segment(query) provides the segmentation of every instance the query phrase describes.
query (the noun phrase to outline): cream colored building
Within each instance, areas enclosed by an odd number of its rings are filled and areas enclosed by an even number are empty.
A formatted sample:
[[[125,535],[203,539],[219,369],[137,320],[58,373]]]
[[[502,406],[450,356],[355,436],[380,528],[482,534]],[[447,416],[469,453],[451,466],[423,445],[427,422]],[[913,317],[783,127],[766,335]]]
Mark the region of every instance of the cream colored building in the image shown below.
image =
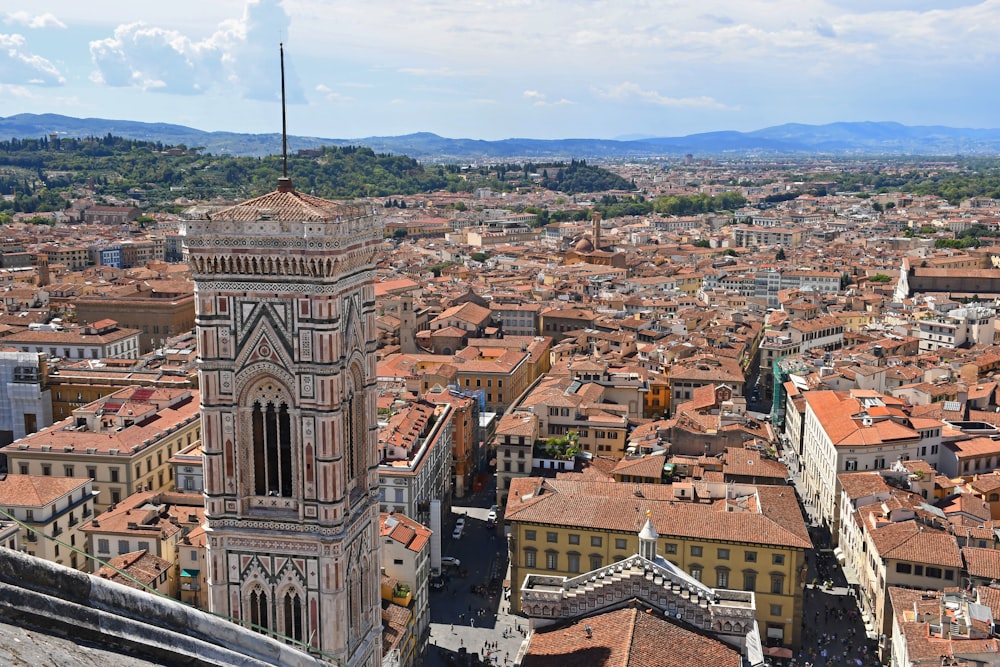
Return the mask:
[[[204,520],[204,499],[198,496],[151,491],[145,491],[134,494],[81,526],[80,530],[87,536],[87,552],[105,562],[114,557],[135,552],[144,551],[167,561],[178,570],[180,563],[180,546],[184,537],[200,527]],[[162,592],[178,598],[177,576],[171,576],[172,587]]]
[[[199,440],[201,435],[198,390],[128,387],[74,411],[73,416],[57,423],[51,427],[18,440],[0,450],[8,459],[9,471],[27,475],[90,478],[98,494],[94,509],[100,512],[140,490],[171,490],[174,486],[174,470],[169,460],[174,454]]]
[[[30,531],[22,527],[17,538],[22,549],[32,555],[72,568],[90,571],[85,558],[66,546],[85,549],[85,534],[80,532],[81,524],[94,514],[94,492],[92,480],[84,478],[49,477],[40,475],[7,474],[0,481],[0,506],[7,514],[29,526]]]
[[[559,438],[574,432],[578,437],[578,446],[580,450],[596,455],[617,458],[624,457],[627,444],[629,405],[615,403],[609,400],[610,389],[595,382],[562,377],[544,378],[517,407],[517,412],[531,412],[538,418],[539,438]]]
[[[497,505],[503,508],[506,504],[507,492],[513,479],[532,475],[533,464],[533,446],[539,435],[539,420],[535,415],[528,412],[514,412],[501,417],[495,433],[495,448],[497,460],[496,481]]]
[[[47,354],[51,359],[60,358],[71,360],[96,359],[138,359],[140,355],[140,330],[122,328],[113,320],[106,319],[88,325],[68,329],[41,328],[30,329],[3,337],[2,342],[5,347],[38,354]]]
[[[835,542],[839,539],[841,490],[838,473],[885,469],[898,460],[922,458],[922,446],[940,441],[943,425],[935,420],[913,420],[902,411],[902,401],[873,391],[856,389],[849,392],[818,390],[804,392],[805,406],[802,441],[803,496],[813,501],[818,516],[830,529]]]
[[[407,608],[411,613],[412,626],[405,636],[413,640],[406,645],[398,646],[401,666],[410,666],[419,664],[426,647],[430,624],[429,587],[432,531],[425,526],[403,515],[381,513],[380,518],[381,560],[382,572],[393,584],[389,593],[391,602]],[[386,599],[385,590],[382,599]]]

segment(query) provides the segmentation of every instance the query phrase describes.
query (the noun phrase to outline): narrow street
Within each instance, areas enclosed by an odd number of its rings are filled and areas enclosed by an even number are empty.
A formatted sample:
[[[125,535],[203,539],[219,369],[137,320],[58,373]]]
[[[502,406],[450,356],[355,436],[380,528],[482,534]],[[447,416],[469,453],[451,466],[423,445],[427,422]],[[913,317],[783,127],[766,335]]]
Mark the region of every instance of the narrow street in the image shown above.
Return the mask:
[[[502,526],[488,527],[487,516],[495,498],[494,486],[490,485],[481,492],[455,501],[452,516],[447,519],[444,526],[443,555],[457,557],[462,565],[457,568],[445,568],[446,587],[432,591],[430,599],[431,631],[428,650],[423,664],[427,667],[486,664],[499,666],[512,664],[523,639],[527,624],[525,620],[509,614],[509,601],[504,599],[503,584],[507,571],[507,552]],[[467,518],[462,538],[453,539],[452,531],[455,521],[462,514]]]
[[[814,517],[810,506],[803,503],[800,491],[801,471],[792,464],[789,471],[814,547],[807,556],[808,569],[803,604],[803,647],[795,657],[795,664],[817,667],[839,667],[843,666],[874,667],[881,664],[877,657],[877,643],[868,637],[858,606],[857,598],[833,552],[829,531]]]

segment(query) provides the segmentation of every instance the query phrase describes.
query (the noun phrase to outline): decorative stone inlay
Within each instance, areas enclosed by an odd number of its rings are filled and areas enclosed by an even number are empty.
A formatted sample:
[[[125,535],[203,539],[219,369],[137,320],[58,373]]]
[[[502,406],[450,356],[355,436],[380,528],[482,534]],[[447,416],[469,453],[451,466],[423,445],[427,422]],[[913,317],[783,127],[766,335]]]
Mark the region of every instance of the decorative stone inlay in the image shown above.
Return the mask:
[[[288,294],[315,294],[319,295],[340,294],[347,288],[355,284],[364,283],[374,278],[374,271],[368,271],[344,278],[335,283],[291,283],[261,282],[199,281],[199,289],[204,291],[225,292],[244,292],[251,288],[255,291],[263,293]]]
[[[249,538],[231,537],[225,540],[228,547],[236,549],[252,549],[254,554],[262,552],[305,553],[319,554],[318,544],[314,543],[262,538]]]
[[[326,537],[343,537],[344,533],[343,528],[333,527],[322,528],[315,525],[288,522],[274,521],[223,519],[212,519],[212,527],[245,529],[256,531],[277,531],[313,535],[320,535]]]

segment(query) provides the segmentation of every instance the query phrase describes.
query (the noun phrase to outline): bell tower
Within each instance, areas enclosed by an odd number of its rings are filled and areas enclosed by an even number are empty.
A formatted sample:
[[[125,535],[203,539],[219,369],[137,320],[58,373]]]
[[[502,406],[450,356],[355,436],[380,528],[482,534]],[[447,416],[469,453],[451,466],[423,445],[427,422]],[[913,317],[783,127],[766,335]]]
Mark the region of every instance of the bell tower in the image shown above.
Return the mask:
[[[195,287],[207,525],[210,610],[239,619],[241,623],[315,649],[349,666],[381,665],[380,579],[377,490],[374,254],[382,239],[382,216],[368,204],[332,202],[295,191],[286,175],[275,191],[187,223],[186,241]]]

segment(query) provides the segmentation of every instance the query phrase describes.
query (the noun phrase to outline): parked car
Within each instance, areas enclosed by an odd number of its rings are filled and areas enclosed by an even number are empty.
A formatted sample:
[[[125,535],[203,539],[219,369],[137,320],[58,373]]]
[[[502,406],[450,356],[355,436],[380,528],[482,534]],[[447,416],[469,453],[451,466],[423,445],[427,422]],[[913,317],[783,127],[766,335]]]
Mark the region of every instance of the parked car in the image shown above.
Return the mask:
[[[464,517],[460,517],[456,522],[455,527],[453,531],[453,539],[461,539],[464,530],[465,522]]]
[[[442,556],[441,561],[442,566],[459,567],[461,566],[461,562],[459,558],[454,557],[450,556]]]
[[[491,509],[488,514],[487,520],[490,524],[497,522],[497,510]]]

